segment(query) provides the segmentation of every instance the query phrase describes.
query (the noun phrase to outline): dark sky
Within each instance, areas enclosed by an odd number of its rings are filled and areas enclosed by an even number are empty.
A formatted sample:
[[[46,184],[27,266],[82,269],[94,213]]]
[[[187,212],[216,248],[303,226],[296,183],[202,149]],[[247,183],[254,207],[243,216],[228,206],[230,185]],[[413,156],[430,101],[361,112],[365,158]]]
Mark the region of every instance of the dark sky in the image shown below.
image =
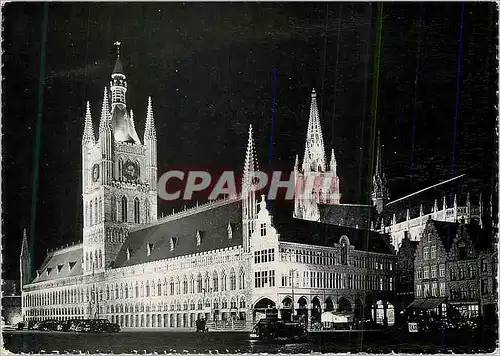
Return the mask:
[[[369,134],[373,128],[372,102],[378,5],[366,3],[349,4],[345,3],[143,3],[139,4],[75,3],[49,3],[47,29],[42,28],[44,4],[10,3],[3,7],[3,83],[2,114],[4,271],[7,278],[17,278],[19,253],[23,228],[29,228],[32,203],[36,117],[41,112],[41,137],[34,248],[36,264],[40,263],[47,249],[81,239],[82,218],[81,187],[81,140],[85,102],[90,101],[96,131],[104,86],[108,84],[115,58],[114,40],[122,41],[122,57],[129,84],[128,107],[134,109],[138,134],[142,139],[147,98],[152,95],[158,138],[158,171],[176,167],[209,167],[213,169],[242,169],[249,122],[253,124],[261,169],[269,169],[269,141],[273,92],[273,70],[277,71],[275,124],[272,169],[292,169],[295,154],[303,154],[311,91],[314,86],[317,90],[326,149],[335,148],[344,203],[366,202],[367,178],[371,150]],[[459,174],[468,175],[454,186],[455,190],[489,195],[497,159],[495,133],[497,76],[496,67],[497,15],[494,3],[465,3],[457,119],[455,113],[457,98],[457,57],[459,52],[461,3],[384,3],[381,34],[382,43],[379,68],[378,125],[384,145],[384,159],[392,196],[396,198]],[[42,34],[46,34],[43,92],[39,91]],[[160,202],[160,211],[170,212],[171,206]]]

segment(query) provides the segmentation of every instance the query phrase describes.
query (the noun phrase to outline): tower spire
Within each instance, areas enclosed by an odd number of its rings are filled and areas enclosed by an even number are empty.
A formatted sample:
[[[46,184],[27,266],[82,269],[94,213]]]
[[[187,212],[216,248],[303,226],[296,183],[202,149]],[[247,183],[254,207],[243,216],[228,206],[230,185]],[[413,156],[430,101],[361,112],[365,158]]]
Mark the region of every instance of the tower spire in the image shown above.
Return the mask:
[[[307,134],[304,158],[302,167],[304,171],[325,171],[326,169],[324,145],[317,104],[316,93],[314,87],[311,94],[311,102]]]
[[[386,203],[389,199],[389,191],[387,187],[387,181],[384,171],[383,173],[382,156],[382,146],[380,136],[380,131],[379,129],[378,134],[377,150],[376,154],[375,171],[373,177],[372,201],[376,208],[379,213],[383,210]]]
[[[336,168],[337,166],[336,159],[333,147],[332,149],[331,152],[330,167],[330,171],[334,174],[332,175],[336,176]]]
[[[255,156],[255,148],[253,138],[253,129],[251,123],[249,127],[249,133],[245,161],[243,176],[243,189],[248,189],[253,182],[252,180],[253,176],[253,172],[258,171],[258,165],[257,160]]]
[[[83,144],[95,144],[95,139],[92,120],[90,109],[90,104],[87,100],[86,107],[86,113],[85,118],[84,131],[82,141]]]
[[[144,142],[148,139],[152,139],[156,140],[156,133],[154,120],[151,97],[148,97],[146,120],[144,136]]]

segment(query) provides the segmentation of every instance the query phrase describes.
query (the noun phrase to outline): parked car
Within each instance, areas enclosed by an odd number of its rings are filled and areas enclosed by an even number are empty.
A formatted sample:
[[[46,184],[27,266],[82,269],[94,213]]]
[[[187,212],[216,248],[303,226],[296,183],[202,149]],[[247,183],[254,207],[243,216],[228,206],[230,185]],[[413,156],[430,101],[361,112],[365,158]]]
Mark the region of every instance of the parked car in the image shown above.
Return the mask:
[[[17,324],[17,330],[23,330],[25,327],[26,326],[24,322],[20,322],[18,323]]]
[[[39,323],[37,329],[41,331],[56,331],[58,326],[60,322],[56,320],[44,320]]]

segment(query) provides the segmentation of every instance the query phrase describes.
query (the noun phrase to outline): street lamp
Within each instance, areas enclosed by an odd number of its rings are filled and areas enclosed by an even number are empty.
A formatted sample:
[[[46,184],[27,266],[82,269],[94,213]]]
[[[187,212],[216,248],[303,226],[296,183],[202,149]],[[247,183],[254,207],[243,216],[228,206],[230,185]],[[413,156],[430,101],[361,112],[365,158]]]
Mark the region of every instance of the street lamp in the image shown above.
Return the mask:
[[[292,269],[291,271],[290,269],[291,276],[291,280],[292,290],[291,288],[292,294],[292,321],[293,321],[295,314],[295,309],[294,292],[294,275],[297,270],[298,269]]]

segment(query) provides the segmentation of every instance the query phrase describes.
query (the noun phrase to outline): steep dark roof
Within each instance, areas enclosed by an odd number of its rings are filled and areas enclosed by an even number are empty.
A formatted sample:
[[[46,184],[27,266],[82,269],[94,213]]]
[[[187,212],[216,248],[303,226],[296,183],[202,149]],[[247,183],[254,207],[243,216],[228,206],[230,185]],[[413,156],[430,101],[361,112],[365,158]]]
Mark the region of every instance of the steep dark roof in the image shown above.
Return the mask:
[[[38,271],[40,271],[40,276],[35,278],[31,283],[34,283],[82,275],[83,273],[82,263],[83,247],[81,244],[62,249],[63,250],[49,252],[47,256]],[[69,268],[71,263],[71,269]]]
[[[376,232],[365,229],[359,229],[342,226],[339,226],[293,218],[292,213],[283,209],[279,209],[271,203],[267,205],[273,218],[273,224],[280,235],[280,241],[294,242],[322,246],[332,246],[339,241],[341,236],[346,235],[349,239],[351,245],[354,245],[356,250],[393,254],[393,248],[388,241],[387,237]]]
[[[120,58],[118,57],[115,64],[112,74],[124,74],[124,72],[122,64]]]
[[[357,228],[370,228],[370,218],[375,215],[375,210],[372,206],[356,205],[322,205],[318,205],[321,221],[328,224],[348,227]]]
[[[200,207],[198,212],[176,219],[153,225],[130,233],[117,256],[114,267],[122,267],[202,252],[242,245],[241,200],[234,200],[222,205],[217,205],[206,210]],[[170,241],[173,236],[177,241],[173,251],[170,250]],[[232,239],[228,238],[228,223],[231,223]],[[197,234],[200,230],[201,244],[197,247]],[[153,244],[152,252],[147,256],[148,244]],[[127,261],[127,249],[131,249],[131,256]]]
[[[434,226],[446,250],[450,250],[453,243],[458,236],[459,231],[463,227],[477,250],[482,251],[488,250],[492,248],[492,234],[486,229],[481,229],[479,225],[473,224],[464,224],[431,220],[428,222]]]

